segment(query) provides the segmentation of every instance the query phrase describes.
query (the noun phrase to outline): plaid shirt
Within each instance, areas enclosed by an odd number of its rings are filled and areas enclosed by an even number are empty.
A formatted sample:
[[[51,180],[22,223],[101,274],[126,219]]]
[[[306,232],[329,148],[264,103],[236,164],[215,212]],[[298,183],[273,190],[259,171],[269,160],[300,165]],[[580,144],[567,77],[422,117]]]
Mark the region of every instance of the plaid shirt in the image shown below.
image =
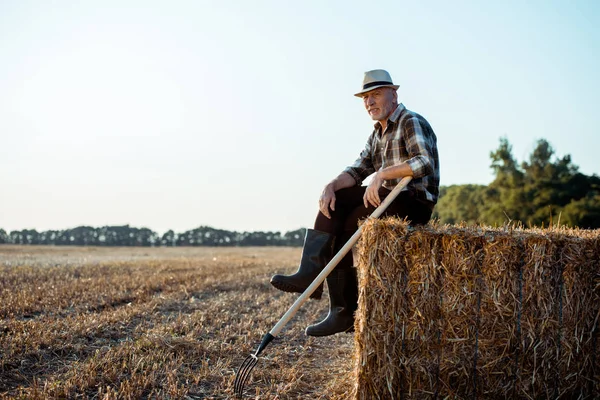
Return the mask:
[[[413,172],[413,178],[406,190],[413,190],[419,199],[436,204],[438,198],[440,177],[436,135],[430,125],[422,116],[407,109],[400,103],[389,118],[385,132],[381,133],[381,125],[377,122],[374,129],[358,159],[343,171],[352,176],[359,186],[370,175],[379,170],[405,162],[409,165]],[[385,180],[383,186],[392,190],[401,179]]]

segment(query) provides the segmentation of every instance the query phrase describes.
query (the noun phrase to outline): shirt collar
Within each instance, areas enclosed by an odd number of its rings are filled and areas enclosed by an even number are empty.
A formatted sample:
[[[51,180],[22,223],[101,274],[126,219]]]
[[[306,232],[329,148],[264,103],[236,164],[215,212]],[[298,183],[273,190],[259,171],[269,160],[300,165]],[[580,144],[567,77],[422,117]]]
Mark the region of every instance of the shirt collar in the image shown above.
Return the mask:
[[[391,121],[391,123],[396,124],[401,114],[406,110],[405,106],[401,103],[399,103],[397,107],[390,115],[388,119],[388,125]],[[379,121],[374,124],[375,131],[379,131],[381,129],[381,125],[380,125]]]

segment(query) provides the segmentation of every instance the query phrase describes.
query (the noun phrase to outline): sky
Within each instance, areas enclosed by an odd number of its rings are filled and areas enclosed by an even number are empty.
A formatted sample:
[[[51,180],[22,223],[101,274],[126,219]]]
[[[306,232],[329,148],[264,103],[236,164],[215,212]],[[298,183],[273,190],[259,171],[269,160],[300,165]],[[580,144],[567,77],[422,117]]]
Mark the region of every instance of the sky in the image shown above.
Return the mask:
[[[399,86],[399,99],[407,108],[424,116],[437,134],[442,185],[491,183],[490,154],[505,136],[513,146],[513,155],[519,162],[527,160],[539,139],[547,139],[560,157],[568,154],[584,174],[600,174],[596,153],[600,147],[600,1],[426,1],[225,1],[46,1],[0,0],[0,227],[7,231],[25,229],[64,229],[79,226],[129,225],[149,228],[163,234],[168,228],[180,232],[203,225],[238,231],[288,231],[313,225],[322,188],[357,158],[374,126],[360,99],[353,96],[361,88],[364,71],[385,68]]]

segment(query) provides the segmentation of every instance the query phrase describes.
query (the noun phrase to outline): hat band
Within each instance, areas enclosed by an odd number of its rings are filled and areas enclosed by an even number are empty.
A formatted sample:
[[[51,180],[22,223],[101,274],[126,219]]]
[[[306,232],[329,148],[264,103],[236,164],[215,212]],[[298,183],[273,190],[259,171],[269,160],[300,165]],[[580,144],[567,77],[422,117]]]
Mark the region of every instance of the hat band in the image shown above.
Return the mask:
[[[385,85],[393,85],[393,83],[388,81],[374,81],[376,82],[372,82],[363,85],[363,90],[367,89],[374,86]]]

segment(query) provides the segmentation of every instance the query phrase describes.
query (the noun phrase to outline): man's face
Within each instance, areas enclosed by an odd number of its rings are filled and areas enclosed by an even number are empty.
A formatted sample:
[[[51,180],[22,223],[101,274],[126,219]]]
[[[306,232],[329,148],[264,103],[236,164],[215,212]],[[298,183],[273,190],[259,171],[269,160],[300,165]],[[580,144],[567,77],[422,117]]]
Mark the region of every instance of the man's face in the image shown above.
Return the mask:
[[[381,121],[387,119],[388,117],[394,109],[397,102],[397,93],[393,88],[383,87],[367,92],[362,96],[365,107],[372,119],[376,121]]]

